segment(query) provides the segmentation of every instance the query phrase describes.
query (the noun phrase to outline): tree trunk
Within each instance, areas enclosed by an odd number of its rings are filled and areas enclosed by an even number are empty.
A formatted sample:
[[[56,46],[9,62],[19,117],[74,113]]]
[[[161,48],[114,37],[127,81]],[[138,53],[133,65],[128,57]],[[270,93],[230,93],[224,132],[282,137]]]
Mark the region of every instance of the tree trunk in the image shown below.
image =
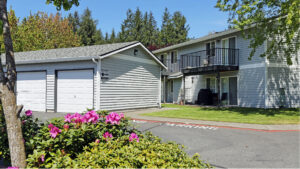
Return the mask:
[[[16,167],[25,168],[26,166],[26,158],[24,142],[21,126],[21,122],[17,112],[16,97],[15,91],[16,75],[16,70],[14,56],[13,46],[7,14],[7,0],[0,0],[0,18],[3,23],[3,36],[5,48],[6,60],[6,77],[3,70],[1,58],[0,61],[0,90],[1,100],[5,117],[6,124],[7,128],[8,138],[10,151],[11,161],[12,166]]]

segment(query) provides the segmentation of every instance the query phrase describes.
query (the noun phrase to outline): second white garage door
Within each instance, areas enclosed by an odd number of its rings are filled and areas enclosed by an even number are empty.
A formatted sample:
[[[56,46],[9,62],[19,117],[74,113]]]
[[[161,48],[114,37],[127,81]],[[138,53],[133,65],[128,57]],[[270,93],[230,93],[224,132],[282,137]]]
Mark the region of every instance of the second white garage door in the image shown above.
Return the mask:
[[[88,108],[93,108],[93,70],[69,70],[67,71],[58,71],[57,74],[57,112],[80,112],[84,111]]]

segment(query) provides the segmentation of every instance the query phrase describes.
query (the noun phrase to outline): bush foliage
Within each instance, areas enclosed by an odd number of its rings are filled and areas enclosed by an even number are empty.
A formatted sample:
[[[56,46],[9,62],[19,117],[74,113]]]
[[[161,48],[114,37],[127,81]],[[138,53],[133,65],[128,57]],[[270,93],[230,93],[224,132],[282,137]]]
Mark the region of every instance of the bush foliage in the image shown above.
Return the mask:
[[[38,119],[34,120],[30,113],[20,117],[23,121],[22,126],[25,141],[27,157],[27,167],[32,168],[108,168],[143,168],[147,167],[156,168],[163,168],[167,167],[184,168],[196,167],[203,168],[209,168],[210,166],[200,160],[198,154],[190,158],[183,150],[183,146],[172,142],[163,143],[159,138],[154,136],[150,133],[143,134],[137,130],[130,124],[129,119],[125,118],[123,114],[113,113],[109,113],[106,111],[89,111],[82,114],[65,115],[65,119],[56,119],[46,123],[37,123]],[[0,129],[4,134],[0,135],[0,159],[9,160],[9,151],[4,119],[2,113],[0,113]]]

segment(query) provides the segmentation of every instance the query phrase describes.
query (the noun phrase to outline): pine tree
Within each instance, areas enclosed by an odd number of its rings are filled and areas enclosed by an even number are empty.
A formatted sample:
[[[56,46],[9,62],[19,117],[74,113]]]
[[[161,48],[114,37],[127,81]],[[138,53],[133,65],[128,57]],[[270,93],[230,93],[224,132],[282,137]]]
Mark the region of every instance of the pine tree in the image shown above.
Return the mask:
[[[75,11],[74,14],[72,14],[70,13],[68,17],[69,23],[71,26],[72,24],[73,32],[77,33],[80,26],[80,20],[79,15],[77,11]]]
[[[117,41],[114,29],[112,29],[112,32],[110,36],[110,42],[113,43],[117,42]]]
[[[104,38],[105,42],[106,43],[110,43],[110,41],[109,36],[107,31],[105,34],[105,40]]]
[[[163,46],[168,46],[172,44],[172,38],[174,30],[172,24],[171,14],[169,12],[167,8],[166,7],[163,15],[163,17],[161,29],[159,36],[159,42],[160,46],[165,47]]]
[[[174,44],[181,43],[186,41],[188,37],[189,25],[186,24],[186,20],[185,16],[182,15],[181,12],[178,11],[174,12],[172,19],[173,28],[173,32],[174,31],[172,35],[173,35],[171,43]]]
[[[94,20],[91,15],[91,11],[87,8],[84,12],[82,16],[81,17],[80,26],[78,32],[79,36],[80,34],[82,44],[85,46],[93,45],[97,43],[100,40],[98,39],[94,39],[98,36],[96,36],[97,30],[96,26],[97,24],[97,20]]]

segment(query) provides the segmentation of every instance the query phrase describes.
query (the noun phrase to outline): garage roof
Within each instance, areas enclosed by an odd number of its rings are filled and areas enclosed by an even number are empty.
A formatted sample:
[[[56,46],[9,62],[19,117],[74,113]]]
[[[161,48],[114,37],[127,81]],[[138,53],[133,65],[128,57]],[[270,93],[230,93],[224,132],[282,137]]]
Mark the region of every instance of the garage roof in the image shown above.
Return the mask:
[[[132,42],[119,43],[109,44],[100,45],[88,46],[79,47],[67,48],[52,49],[44,50],[33,51],[23,52],[16,52],[14,53],[15,57],[15,60],[16,64],[37,63],[49,62],[53,61],[57,62],[58,61],[63,61],[82,60],[86,60],[94,58],[98,58],[98,57],[130,46],[138,43],[140,42],[134,41]],[[2,64],[4,61],[5,64],[5,54],[1,55],[2,60]]]

